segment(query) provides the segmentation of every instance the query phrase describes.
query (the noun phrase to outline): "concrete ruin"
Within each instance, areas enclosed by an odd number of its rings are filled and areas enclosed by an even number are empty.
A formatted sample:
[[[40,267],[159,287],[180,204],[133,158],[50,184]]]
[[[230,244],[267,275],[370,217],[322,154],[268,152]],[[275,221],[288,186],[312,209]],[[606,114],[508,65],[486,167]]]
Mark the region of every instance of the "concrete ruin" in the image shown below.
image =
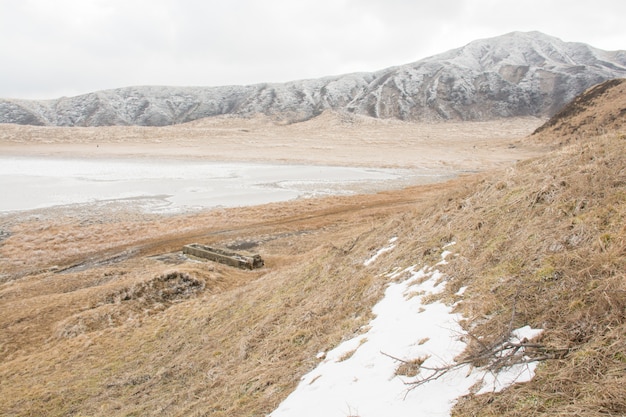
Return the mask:
[[[260,255],[256,254],[243,254],[207,246],[196,243],[183,246],[183,254],[192,256],[198,258],[205,259],[235,267],[252,270],[264,266],[264,262]]]

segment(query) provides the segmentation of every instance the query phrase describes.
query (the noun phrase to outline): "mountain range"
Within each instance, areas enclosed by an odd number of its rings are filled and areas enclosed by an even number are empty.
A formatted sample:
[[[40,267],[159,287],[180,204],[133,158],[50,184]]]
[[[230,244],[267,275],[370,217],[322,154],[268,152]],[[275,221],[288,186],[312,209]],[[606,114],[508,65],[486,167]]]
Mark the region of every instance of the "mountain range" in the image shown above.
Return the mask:
[[[127,125],[162,126],[183,123],[207,117],[228,114],[243,116],[263,114],[285,122],[305,121],[329,110],[383,118],[392,118],[410,121],[479,120],[525,116],[550,117],[572,99],[591,86],[610,79],[626,77],[626,51],[604,51],[582,43],[566,42],[539,32],[513,32],[498,37],[474,41],[462,47],[412,63],[369,73],[358,73],[282,83],[240,86],[192,87],[139,86],[100,91],[73,97],[45,100],[0,99],[0,122],[30,125],[86,126]]]

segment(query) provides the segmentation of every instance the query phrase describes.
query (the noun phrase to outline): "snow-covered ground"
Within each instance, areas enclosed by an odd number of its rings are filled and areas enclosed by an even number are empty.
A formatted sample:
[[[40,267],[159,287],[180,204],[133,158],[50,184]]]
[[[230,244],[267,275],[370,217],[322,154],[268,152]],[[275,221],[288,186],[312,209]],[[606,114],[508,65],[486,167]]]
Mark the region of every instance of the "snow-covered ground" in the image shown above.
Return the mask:
[[[473,389],[479,392],[498,391],[515,382],[528,381],[534,376],[535,363],[516,365],[494,374],[484,369],[476,369],[466,365],[454,367],[440,376],[422,384],[413,384],[433,376],[432,369],[445,367],[454,363],[454,358],[462,352],[466,346],[462,340],[463,331],[458,323],[461,317],[452,312],[453,307],[437,301],[428,303],[426,297],[443,291],[446,284],[445,276],[437,268],[453,253],[444,249],[441,262],[432,267],[415,265],[404,269],[398,268],[387,275],[390,280],[383,299],[373,308],[374,318],[360,335],[341,344],[329,352],[320,352],[317,356],[321,361],[315,369],[303,377],[297,388],[270,416],[275,417],[335,416],[339,417],[416,416],[448,416],[456,400]],[[423,359],[419,373],[413,376],[403,376],[397,371],[402,364],[419,358]],[[511,342],[518,342],[526,338],[531,339],[539,335],[542,331],[526,327],[513,331]],[[398,241],[393,237],[389,243],[363,264],[369,266],[385,253],[393,250]],[[456,294],[461,296],[465,289]]]
[[[254,205],[303,197],[349,194],[366,189],[375,190],[412,174],[404,170],[326,166],[213,162],[178,160],[114,159],[47,158],[37,157],[0,157],[0,211],[15,211],[71,204],[92,203],[101,201],[124,200],[137,204],[152,212],[172,212],[190,209]]]

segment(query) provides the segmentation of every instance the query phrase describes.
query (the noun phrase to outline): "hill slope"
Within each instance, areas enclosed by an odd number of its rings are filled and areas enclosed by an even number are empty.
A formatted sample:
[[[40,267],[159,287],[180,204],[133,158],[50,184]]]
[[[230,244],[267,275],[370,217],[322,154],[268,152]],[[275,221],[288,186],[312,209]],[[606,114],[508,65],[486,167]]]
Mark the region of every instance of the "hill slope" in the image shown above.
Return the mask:
[[[615,131],[623,130],[626,123],[626,79],[615,79],[597,85],[586,91],[564,107],[547,122],[536,130],[534,134],[542,139],[550,137],[556,138],[579,139],[589,135],[595,135]]]
[[[133,125],[158,126],[176,124],[216,115],[231,114],[247,116],[262,113],[290,122],[307,120],[329,109],[382,118],[429,121],[446,120],[481,120],[517,116],[550,116],[579,93],[604,80],[626,76],[626,51],[606,52],[581,43],[568,43],[538,32],[515,32],[494,38],[474,41],[463,47],[409,64],[370,73],[360,73],[277,84],[213,87],[132,87],[96,92],[75,97],[43,101],[0,99],[0,123],[69,126]]]
[[[153,218],[98,211],[87,214],[69,209],[3,220],[0,251],[2,270],[0,289],[0,415],[166,415],[257,416],[269,414],[321,360],[315,356],[362,332],[372,316],[371,308],[396,273],[412,265],[435,265],[447,243],[456,242],[447,265],[440,265],[447,288],[438,297],[466,319],[461,323],[469,349],[459,357],[481,368],[490,363],[484,349],[503,342],[513,329],[527,325],[545,330],[541,338],[528,343],[530,358],[540,361],[534,380],[496,393],[464,396],[453,411],[453,415],[510,416],[626,415],[626,183],[626,143],[623,130],[596,136],[588,135],[539,158],[518,163],[507,169],[461,178],[449,183],[365,196],[311,200],[178,217]],[[251,245],[265,256],[266,269],[239,272],[223,266],[181,261],[175,251],[190,240],[227,246]],[[393,236],[396,248],[369,261]]]
[[[623,82],[608,82],[587,91],[537,133],[535,139],[546,142],[570,143],[541,158],[524,162],[499,177],[486,177],[472,193],[459,195],[456,210],[449,206],[448,213],[450,230],[461,231],[459,250],[466,258],[465,262],[453,266],[448,273],[470,286],[466,293],[464,310],[471,323],[470,327],[486,345],[513,326],[525,323],[545,329],[539,356],[553,357],[542,364],[533,382],[508,389],[500,394],[468,397],[457,406],[455,415],[509,416],[526,415],[578,416],[622,415],[626,413],[625,389],[626,313],[626,145],[623,124],[603,124],[626,106]],[[481,351],[480,343],[475,343],[474,351]]]

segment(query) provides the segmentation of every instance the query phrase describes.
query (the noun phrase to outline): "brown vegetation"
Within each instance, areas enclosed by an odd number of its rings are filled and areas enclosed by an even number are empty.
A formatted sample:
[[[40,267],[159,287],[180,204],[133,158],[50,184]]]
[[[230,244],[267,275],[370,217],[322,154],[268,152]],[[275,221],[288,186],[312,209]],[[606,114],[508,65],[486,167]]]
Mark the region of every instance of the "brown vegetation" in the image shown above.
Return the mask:
[[[118,127],[80,128],[38,127],[0,124],[0,151],[4,155],[28,155],[101,157],[180,158],[223,161],[252,161],[305,164],[378,167],[425,168],[443,172],[483,170],[489,167],[508,165],[513,161],[526,158],[535,154],[537,150],[526,146],[518,141],[543,122],[539,118],[519,118],[480,122],[461,122],[418,124],[326,112],[315,118],[301,123],[284,125],[266,117],[242,118],[225,116],[200,120],[181,125],[166,127]]]
[[[577,97],[543,125],[536,129],[534,135],[539,136],[540,140],[547,141],[557,139],[561,141],[570,141],[621,130],[626,124],[626,103],[624,99],[626,95],[626,79],[613,79],[597,85],[589,89]]]
[[[442,297],[452,303],[459,288],[468,286],[457,309],[465,315],[464,327],[472,336],[464,359],[480,356],[481,349],[502,339],[512,327],[527,325],[545,329],[540,346],[561,353],[541,363],[532,382],[513,386],[500,393],[465,397],[457,404],[453,415],[490,416],[625,415],[626,411],[626,144],[622,130],[600,134],[588,134],[543,156],[498,170],[464,177],[446,183],[362,196],[338,197],[168,217],[144,217],[132,212],[93,218],[82,212],[3,219],[0,247],[0,415],[118,415],[261,416],[272,411],[298,383],[300,376],[317,364],[316,352],[326,351],[361,330],[386,283],[385,274],[395,268],[438,260],[441,245],[454,240],[456,256],[444,267],[450,280]],[[183,243],[192,241],[223,246],[253,245],[266,261],[265,268],[246,272],[221,265],[185,261],[177,255]],[[394,236],[398,246],[368,267],[362,263]],[[412,376],[420,363],[417,359],[397,372]],[[567,142],[569,133],[556,141]]]
[[[481,350],[482,346],[505,332],[513,311],[515,324],[525,324],[546,329],[541,344],[559,354],[539,368],[536,378],[530,383],[512,387],[503,393],[465,398],[456,408],[455,415],[501,416],[552,415],[626,415],[626,241],[626,142],[623,130],[616,129],[598,136],[585,136],[543,158],[523,162],[499,177],[485,177],[479,181],[474,193],[456,198],[458,214],[451,216],[450,229],[463,233],[458,250],[467,260],[451,265],[450,273],[460,285],[468,285],[463,311],[467,318],[466,326],[481,338],[471,341],[468,354]],[[543,130],[550,140],[555,138],[552,126],[561,126],[564,141],[569,141],[580,119],[607,121],[598,114],[613,114],[615,109],[626,108],[625,82],[608,82],[590,91],[592,98],[599,100],[594,92],[601,91],[608,99],[572,113],[565,112]],[[600,132],[602,127],[588,121],[586,132]],[[623,120],[613,126],[623,126]]]
[[[456,199],[457,210],[466,214],[454,216],[449,227],[462,235],[458,249],[466,260],[451,265],[450,273],[460,285],[467,285],[464,311],[470,332],[480,335],[480,341],[470,341],[470,353],[495,340],[507,331],[514,310],[514,326],[527,324],[546,329],[541,343],[556,352],[567,352],[563,357],[544,363],[532,383],[510,389],[501,394],[473,398],[457,408],[458,415],[623,415],[626,411],[624,384],[626,380],[624,354],[626,350],[626,234],[626,142],[615,134],[566,147],[549,157],[522,163],[501,178],[486,178],[477,185],[479,192]]]
[[[14,225],[0,250],[5,284],[0,289],[2,341],[0,371],[0,410],[7,415],[262,415],[271,411],[296,385],[300,376],[317,363],[316,352],[330,349],[365,324],[385,282],[377,269],[362,266],[382,240],[400,232],[397,216],[414,210],[414,205],[437,195],[448,185],[433,185],[397,193],[300,201],[166,218],[119,222],[105,217],[98,222],[79,224],[73,216],[44,218]],[[266,262],[266,267],[248,272],[218,264],[182,261],[177,254],[189,240],[229,247],[254,241]],[[63,232],[68,243],[45,246],[45,242]],[[29,248],[42,248],[42,256],[29,256]],[[114,234],[114,229],[128,225],[130,233]],[[162,285],[171,281],[175,288],[163,290]]]

